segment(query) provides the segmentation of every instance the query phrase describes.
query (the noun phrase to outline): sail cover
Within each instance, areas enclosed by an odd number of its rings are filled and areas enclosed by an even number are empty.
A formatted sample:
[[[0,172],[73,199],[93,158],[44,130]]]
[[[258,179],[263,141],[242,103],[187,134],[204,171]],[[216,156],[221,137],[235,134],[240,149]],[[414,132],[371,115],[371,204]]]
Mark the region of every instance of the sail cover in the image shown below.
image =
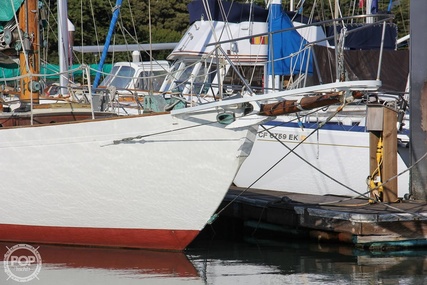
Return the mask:
[[[348,32],[344,43],[344,47],[350,49],[361,49],[365,50],[372,49],[380,49],[383,39],[383,48],[392,50],[396,49],[396,43],[398,35],[397,25],[394,23],[386,23],[384,36],[384,40],[382,37],[383,29],[383,24],[371,24],[356,23],[352,24],[346,24],[345,26]],[[329,41],[330,45],[334,45],[334,27],[330,25],[326,27],[326,35],[331,38]],[[338,24],[336,27],[338,35],[342,29],[342,25]]]
[[[253,4],[232,2],[230,1],[206,0],[196,0],[191,2],[187,5],[190,16],[190,24],[191,24],[202,19],[207,20],[220,21],[236,23],[247,21],[266,22],[268,14],[268,10]]]
[[[270,35],[268,55],[269,62],[268,69],[268,75],[290,75],[301,72],[307,73],[311,73],[313,72],[311,56],[308,49],[298,52],[308,43],[296,30],[286,31],[287,32],[273,33]],[[292,28],[293,25],[288,15],[283,10],[280,4],[271,4],[269,11],[269,19],[268,23],[269,27],[269,32],[272,32]],[[296,56],[291,58],[291,54]]]

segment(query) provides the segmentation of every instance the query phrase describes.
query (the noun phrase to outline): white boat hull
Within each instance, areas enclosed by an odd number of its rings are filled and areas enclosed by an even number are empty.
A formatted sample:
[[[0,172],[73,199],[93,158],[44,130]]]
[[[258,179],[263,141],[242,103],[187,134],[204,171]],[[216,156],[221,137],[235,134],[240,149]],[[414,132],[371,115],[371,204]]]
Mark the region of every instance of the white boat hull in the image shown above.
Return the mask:
[[[234,181],[237,186],[298,193],[321,195],[333,195],[356,196],[363,194],[369,195],[366,180],[369,174],[369,132],[322,129],[312,135],[304,142],[298,146],[302,139],[314,130],[307,128],[303,130],[297,127],[277,126],[273,127],[266,125],[272,134],[276,135],[284,145],[280,143],[261,127],[258,134],[250,156],[242,165]],[[408,192],[409,180],[408,172],[398,177],[398,196],[401,197]],[[406,167],[402,159],[398,156],[398,173],[404,171]],[[295,149],[293,154],[289,149]]]
[[[215,122],[216,112],[205,112],[184,120],[165,114],[63,124],[57,124],[28,127],[0,129],[0,152],[2,173],[0,206],[0,240],[27,242],[150,248],[180,250],[186,247],[203,227],[220,204],[241,164],[252,148],[255,130],[247,129],[230,130]]]
[[[280,92],[286,100],[302,100],[301,94],[308,95],[335,92],[340,89],[331,88],[326,92],[326,86],[335,84],[341,88],[353,86],[352,91],[377,91],[391,83],[387,76],[382,76],[387,85],[383,85],[375,72],[371,75],[354,73],[350,81],[326,80],[313,76],[320,71],[309,74],[301,74],[307,71],[302,63],[298,63],[298,57],[307,52],[305,43],[300,39],[295,39],[305,49],[292,51],[282,58],[291,58],[290,78],[278,76],[288,73],[276,71],[274,65],[269,72],[267,61],[271,42],[262,37],[272,25],[259,19],[255,21],[234,23],[215,18],[211,21],[195,21],[169,56],[175,62],[173,68],[175,77],[163,85],[169,87],[177,78],[183,81],[188,79],[187,86],[194,82],[200,84],[195,78],[206,80],[210,90],[201,91],[200,98],[208,98],[204,92],[210,95],[218,95],[219,91],[214,89],[218,81],[231,88],[230,94],[249,89],[239,87],[244,84],[236,78],[231,67],[231,61],[254,90],[262,88],[262,93],[255,96],[263,103],[267,103]],[[367,193],[366,179],[369,174],[369,134],[365,132],[326,130],[322,129],[294,150],[300,157],[290,153],[286,147],[264,133],[259,134],[250,156],[243,164],[234,181],[237,186],[281,191],[322,195],[330,194],[352,196]],[[301,121],[311,121],[310,117],[323,122],[327,119],[332,123],[337,123],[351,127],[362,126],[366,113],[365,101],[346,104],[344,110],[329,119],[330,111],[305,112],[300,101],[294,103]],[[295,116],[290,115],[291,119],[277,118],[272,132],[278,134],[284,144],[292,149],[300,142],[301,136],[309,134],[313,129],[302,130],[298,127],[278,126],[286,122],[297,122]],[[225,68],[222,78],[206,76],[207,71],[202,68],[197,68],[197,64],[207,66],[217,61],[208,61],[209,57],[214,58],[213,50],[219,44],[227,56],[229,69]],[[292,23],[303,38],[316,46],[327,46],[326,35],[321,27],[302,24],[293,19]],[[398,178],[399,198],[408,192],[409,175],[406,173]],[[316,58],[318,65],[333,66],[329,59],[330,54],[325,52],[325,58]],[[196,91],[182,88],[182,94],[194,99]],[[378,100],[396,100],[391,94],[378,94]],[[407,168],[403,161],[399,158],[399,173]],[[381,83],[369,90],[369,81],[377,81]],[[180,78],[181,74],[193,74],[190,78]],[[372,80],[361,80],[356,89],[355,85],[360,77]],[[354,67],[348,67],[344,68],[347,74]],[[401,73],[391,72],[393,79]],[[244,96],[241,100],[250,100],[251,96]],[[243,120],[232,123],[243,125]],[[257,78],[262,78],[262,84],[258,84]],[[370,57],[366,57],[364,64],[370,61]],[[160,91],[172,91],[171,87]],[[270,6],[280,7],[275,2]],[[264,67],[263,72],[255,67]],[[273,166],[286,155],[278,165]],[[274,77],[268,74],[277,73]],[[293,44],[289,40],[289,48]],[[323,83],[317,85],[317,80]],[[313,165],[305,163],[304,159]],[[199,16],[195,9],[194,14]],[[302,71],[297,71],[300,66]],[[281,17],[279,12],[277,18]]]

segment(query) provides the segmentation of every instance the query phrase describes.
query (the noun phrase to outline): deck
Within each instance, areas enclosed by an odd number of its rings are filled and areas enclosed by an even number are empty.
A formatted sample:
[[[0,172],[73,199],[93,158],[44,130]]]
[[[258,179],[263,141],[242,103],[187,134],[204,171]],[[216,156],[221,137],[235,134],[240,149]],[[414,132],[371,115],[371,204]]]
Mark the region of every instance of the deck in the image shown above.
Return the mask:
[[[267,231],[294,236],[311,238],[320,241],[329,241],[354,244],[358,248],[373,250],[394,250],[403,248],[427,246],[427,203],[407,200],[396,203],[370,203],[367,199],[336,196],[324,196],[252,189],[246,190],[232,186],[219,208],[220,216],[242,220],[245,227],[253,228],[254,231]]]

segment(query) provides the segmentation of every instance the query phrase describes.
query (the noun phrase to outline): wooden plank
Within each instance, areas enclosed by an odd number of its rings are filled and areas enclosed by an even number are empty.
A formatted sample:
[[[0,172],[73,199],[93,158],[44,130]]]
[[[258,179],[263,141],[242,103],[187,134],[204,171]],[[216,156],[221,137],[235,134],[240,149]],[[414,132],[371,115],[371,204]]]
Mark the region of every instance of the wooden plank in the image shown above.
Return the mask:
[[[383,202],[389,202],[393,203],[398,201],[397,188],[398,187],[397,174],[398,169],[397,166],[397,114],[394,110],[384,107],[384,121],[383,142],[384,146],[383,153],[382,181],[384,182],[388,181],[383,187]],[[391,179],[392,177],[396,177],[395,179]]]
[[[268,230],[279,233],[297,233],[322,241],[334,241],[350,243],[374,250],[386,247],[407,247],[427,244],[427,203],[418,203],[413,200],[395,204],[391,207],[386,203],[369,204],[363,199],[349,199],[345,197],[329,196],[323,196],[251,189],[243,192],[237,188],[233,188],[226,196],[220,208],[221,209],[233,199],[234,203],[222,210],[222,215],[239,219],[256,230]],[[318,203],[333,202],[342,199],[342,204],[338,203],[331,205]]]

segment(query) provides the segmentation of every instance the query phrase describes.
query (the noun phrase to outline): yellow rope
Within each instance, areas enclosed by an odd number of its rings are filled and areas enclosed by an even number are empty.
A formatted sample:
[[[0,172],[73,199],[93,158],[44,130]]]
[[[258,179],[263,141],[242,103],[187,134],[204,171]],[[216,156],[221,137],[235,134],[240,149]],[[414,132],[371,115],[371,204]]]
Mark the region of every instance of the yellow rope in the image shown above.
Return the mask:
[[[369,178],[369,185],[371,192],[371,193],[376,199],[380,201],[382,200],[383,190],[382,180],[381,173],[381,169],[383,161],[383,140],[382,133],[379,138],[377,146],[376,155],[377,166]],[[375,201],[370,201],[373,202]]]

